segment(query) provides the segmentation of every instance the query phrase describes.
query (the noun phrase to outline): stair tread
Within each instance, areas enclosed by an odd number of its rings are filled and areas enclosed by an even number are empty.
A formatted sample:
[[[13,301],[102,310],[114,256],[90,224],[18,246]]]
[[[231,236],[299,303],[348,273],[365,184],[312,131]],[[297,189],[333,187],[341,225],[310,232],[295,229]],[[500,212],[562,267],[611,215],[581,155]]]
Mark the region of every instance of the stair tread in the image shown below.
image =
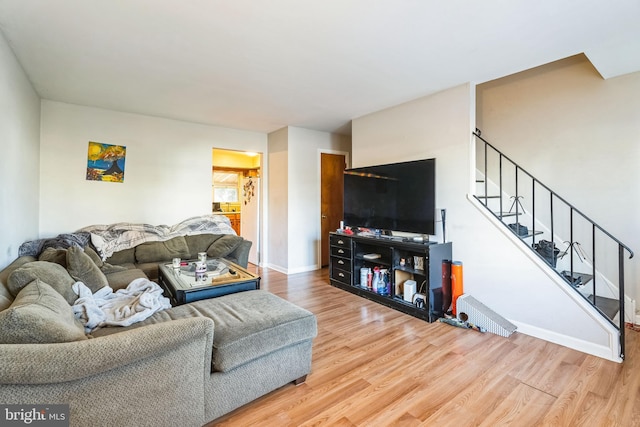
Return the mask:
[[[574,283],[570,279],[571,275],[571,271],[563,270],[560,274],[573,286],[580,288],[587,284],[587,283],[593,279],[593,275],[586,273],[576,272],[574,271],[573,273]],[[579,284],[573,284],[578,280],[579,278]]]
[[[517,236],[520,237],[522,239],[532,237],[535,235],[538,235],[543,234],[543,231],[535,231],[534,233],[530,232],[526,235],[521,235]]]
[[[598,296],[597,295],[596,300],[594,305],[604,313],[610,319],[614,319],[617,314],[618,314],[619,310],[619,301],[614,299]],[[589,300],[593,302],[593,294],[588,296]]]
[[[518,215],[525,215],[522,213],[518,213],[518,214],[511,212],[505,212],[501,213],[499,212],[495,212],[494,214],[499,217],[510,217]]]
[[[595,288],[602,288],[598,282],[601,277],[605,277],[603,272],[595,273],[595,258],[593,262],[593,269],[592,274],[557,269],[557,263],[559,250],[552,242],[551,249],[536,251],[536,246],[541,245],[545,237],[535,238],[535,236],[546,234],[542,231],[528,229],[526,225],[519,224],[520,221],[532,224],[532,228],[545,228],[548,224],[536,217],[536,190],[543,188],[551,197],[551,242],[555,238],[553,230],[553,199],[557,194],[541,183],[534,176],[527,174],[533,185],[530,215],[526,211],[522,202],[523,196],[518,195],[518,171],[520,166],[492,146],[480,136],[480,130],[476,129],[475,136],[485,143],[485,156],[488,145],[500,155],[500,169],[496,171],[493,165],[491,174],[485,157],[484,171],[476,164],[476,183],[475,192],[487,193],[491,191],[498,191],[501,195],[472,195],[497,219],[533,251],[541,257],[553,271],[563,278],[567,285],[572,287],[594,307],[604,318],[608,318],[613,323],[620,322],[619,328],[620,344],[620,357],[624,358],[624,327],[626,306],[624,300],[615,299],[617,293]],[[504,157],[515,169],[515,196],[507,196],[503,189],[503,176],[507,179],[513,179],[510,175],[503,174],[502,163]],[[502,212],[503,207],[503,199],[508,200],[509,212]],[[570,227],[570,240],[573,241],[574,224],[571,220]],[[624,246],[628,251],[631,259],[634,253],[619,241],[620,252]],[[598,225],[586,217],[583,218],[595,228]],[[574,207],[567,202],[561,199],[570,209],[573,216]],[[612,298],[597,295],[598,292],[605,293]],[[490,178],[494,171],[498,173],[496,177]],[[540,253],[552,252],[547,257]],[[489,199],[501,199],[490,203]],[[487,182],[492,183],[491,189],[487,186]],[[574,269],[573,258],[570,269]],[[612,240],[617,241],[613,236],[609,235]],[[598,274],[597,281],[593,274]],[[518,233],[528,231],[525,235]],[[499,178],[499,183],[493,180]],[[526,216],[521,221],[520,216]],[[481,174],[485,178],[478,178]],[[566,261],[562,266],[566,268]],[[516,224],[507,224],[514,221]],[[593,250],[595,253],[595,240]],[[572,242],[569,248],[576,242]],[[519,212],[522,207],[523,213]],[[501,210],[496,213],[495,209]],[[539,223],[545,225],[540,227]],[[515,218],[509,220],[505,218]]]

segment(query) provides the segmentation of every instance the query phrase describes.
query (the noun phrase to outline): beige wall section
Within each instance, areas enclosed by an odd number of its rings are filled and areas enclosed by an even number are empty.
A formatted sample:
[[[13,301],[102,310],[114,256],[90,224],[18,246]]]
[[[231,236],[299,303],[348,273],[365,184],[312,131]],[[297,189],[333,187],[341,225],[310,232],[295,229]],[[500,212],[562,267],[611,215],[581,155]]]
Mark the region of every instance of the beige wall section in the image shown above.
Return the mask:
[[[289,156],[290,160],[289,201],[289,266],[288,271],[292,273],[312,270],[320,268],[319,238],[321,225],[320,210],[320,163],[319,159],[321,150],[349,153],[351,149],[351,138],[346,136],[295,127],[289,127]]]
[[[270,166],[269,183],[270,198],[268,202],[270,207],[269,236],[269,267],[288,274],[312,270],[320,268],[318,239],[320,231],[320,181],[319,158],[321,150],[349,152],[351,147],[351,137],[294,127],[286,127],[269,135],[269,162]]]
[[[288,182],[289,178],[288,139],[288,127],[268,134],[268,152],[267,156],[269,165],[268,180],[268,190],[269,196],[267,200],[269,215],[267,221],[268,237],[266,241],[266,265],[279,271],[286,271],[288,267]]]
[[[235,150],[266,152],[267,136],[263,133],[243,131],[48,101],[42,101],[41,160],[40,236],[46,237],[76,230],[87,225],[120,222],[141,222],[153,224],[174,224],[189,217],[211,213],[212,196],[211,187],[211,151],[213,147]],[[85,180],[88,141],[127,146],[124,183],[114,183]]]
[[[609,347],[608,332],[586,314],[522,251],[518,249],[508,237],[491,224],[483,214],[468,201],[467,197],[472,179],[471,159],[473,155],[471,133],[474,129],[475,88],[471,85],[462,85],[433,95],[353,120],[353,163],[355,167],[425,158],[436,158],[436,207],[447,209],[447,239],[453,243],[453,258],[463,262],[465,292],[470,293],[502,316],[515,322],[528,333],[570,346],[605,353]],[[435,241],[441,241],[441,222],[436,225]]]
[[[640,207],[640,72],[604,80],[582,54],[563,60],[477,86],[478,127],[483,130],[483,136],[539,179],[637,252],[640,251],[640,222],[637,218]],[[626,294],[636,300],[640,297],[640,256],[626,262]]]
[[[25,241],[34,239],[38,237],[39,186],[40,100],[2,34],[0,32],[0,112],[0,146],[1,150],[0,167],[0,231],[0,270],[17,257],[19,246]]]

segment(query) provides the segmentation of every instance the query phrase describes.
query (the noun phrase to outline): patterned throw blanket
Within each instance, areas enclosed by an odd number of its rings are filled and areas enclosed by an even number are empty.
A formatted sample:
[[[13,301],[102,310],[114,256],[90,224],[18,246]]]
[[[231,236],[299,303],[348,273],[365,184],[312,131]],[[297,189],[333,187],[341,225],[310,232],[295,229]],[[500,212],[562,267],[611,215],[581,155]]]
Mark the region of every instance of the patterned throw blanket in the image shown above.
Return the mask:
[[[231,226],[227,215],[205,215],[190,218],[171,227],[164,225],[155,226],[146,224],[120,223],[109,225],[95,225],[86,227],[75,233],[61,234],[53,238],[42,239],[25,242],[19,247],[19,256],[28,255],[38,257],[42,251],[48,248],[61,248],[65,249],[74,246],[84,248],[91,242],[94,246],[104,261],[115,252],[133,247],[141,243],[152,241],[164,241],[178,236],[202,234],[237,234]]]
[[[46,248],[63,249],[68,249],[69,247],[76,246],[82,248],[89,244],[91,237],[89,233],[71,233],[67,234],[61,234],[53,238],[35,240],[26,242],[21,245],[19,249],[18,255],[23,256],[28,255],[38,257]]]
[[[104,261],[116,252],[136,246],[142,243],[153,241],[165,241],[179,236],[203,234],[237,234],[231,226],[229,218],[225,215],[205,215],[190,218],[172,226],[161,225],[157,226],[146,224],[120,223],[109,225],[94,225],[83,228],[78,232],[90,233],[92,243]]]

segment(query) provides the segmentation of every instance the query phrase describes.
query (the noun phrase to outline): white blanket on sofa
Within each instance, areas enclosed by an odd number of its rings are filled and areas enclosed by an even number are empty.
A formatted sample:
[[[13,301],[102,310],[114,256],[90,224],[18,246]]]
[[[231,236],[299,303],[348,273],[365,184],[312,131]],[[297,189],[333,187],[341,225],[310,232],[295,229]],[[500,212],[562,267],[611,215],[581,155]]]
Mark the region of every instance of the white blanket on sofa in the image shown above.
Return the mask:
[[[229,218],[225,215],[218,215],[210,214],[190,218],[172,226],[129,223],[119,223],[108,225],[94,225],[83,228],[77,232],[87,232],[91,234],[91,241],[102,259],[105,260],[115,252],[134,247],[142,243],[153,241],[165,241],[180,236],[212,233],[217,234],[236,234],[230,223]]]
[[[171,307],[169,299],[162,296],[162,290],[159,285],[145,278],[139,278],[131,282],[126,289],[121,289],[113,293],[112,287],[106,286],[94,293],[82,282],[77,282],[73,285],[73,289],[79,297],[72,307],[75,316],[84,324],[86,334],[99,327],[108,325],[127,326],[145,319],[160,310],[166,309]]]

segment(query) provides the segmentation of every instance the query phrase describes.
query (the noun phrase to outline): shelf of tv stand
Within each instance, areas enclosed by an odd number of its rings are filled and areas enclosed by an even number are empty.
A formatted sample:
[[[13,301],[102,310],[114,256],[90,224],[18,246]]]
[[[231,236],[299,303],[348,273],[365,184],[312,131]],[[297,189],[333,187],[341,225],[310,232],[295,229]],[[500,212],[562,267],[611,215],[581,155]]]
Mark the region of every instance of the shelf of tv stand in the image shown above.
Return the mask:
[[[391,262],[387,259],[380,257],[382,258],[372,259],[364,258],[362,254],[356,254],[355,256],[354,254],[354,259],[362,261],[369,264],[374,264],[380,266],[386,267],[391,266]]]
[[[407,302],[400,298],[393,296],[384,296],[357,285],[346,285],[332,281],[332,285],[339,288],[369,300],[394,309],[417,318],[430,322],[437,320],[437,317],[430,315],[429,311],[423,308],[419,308],[412,304]]]
[[[423,269],[414,269],[409,267],[403,266],[398,266],[393,269],[396,271],[403,271],[408,273],[411,274],[423,276],[425,275],[425,270]]]
[[[339,233],[330,233],[330,281],[331,285],[367,299],[427,321],[435,321],[444,314],[441,306],[442,290],[442,260],[452,260],[452,243],[418,242],[369,236],[347,235]],[[360,285],[360,267],[385,267],[389,272],[391,295],[381,295]],[[403,299],[403,295],[396,295],[396,280],[401,283],[410,278],[417,282],[417,292],[425,294],[425,308],[419,307]],[[420,258],[424,266],[421,270],[413,267],[414,258]],[[377,259],[366,259],[362,256],[368,253],[377,253],[382,256]],[[403,257],[408,265],[399,265]]]

